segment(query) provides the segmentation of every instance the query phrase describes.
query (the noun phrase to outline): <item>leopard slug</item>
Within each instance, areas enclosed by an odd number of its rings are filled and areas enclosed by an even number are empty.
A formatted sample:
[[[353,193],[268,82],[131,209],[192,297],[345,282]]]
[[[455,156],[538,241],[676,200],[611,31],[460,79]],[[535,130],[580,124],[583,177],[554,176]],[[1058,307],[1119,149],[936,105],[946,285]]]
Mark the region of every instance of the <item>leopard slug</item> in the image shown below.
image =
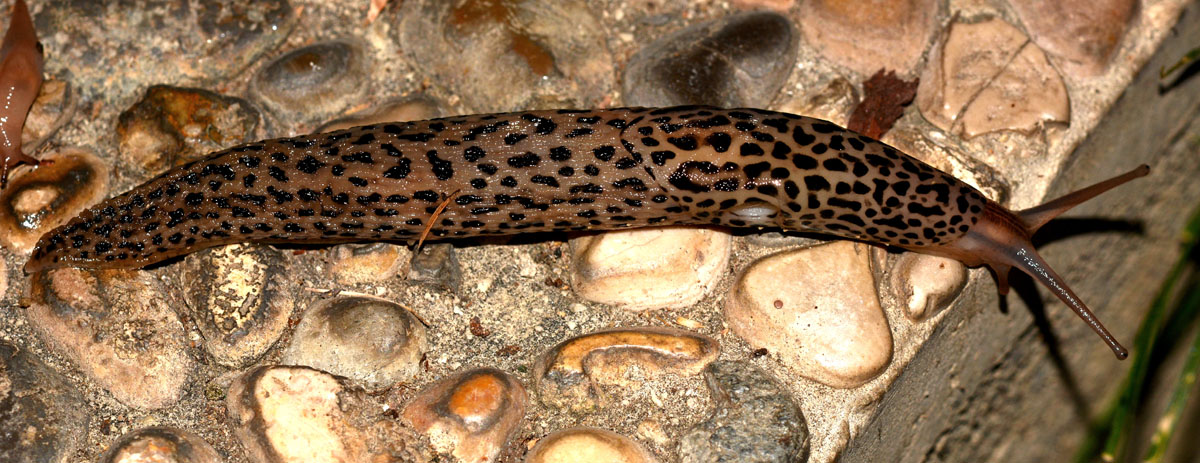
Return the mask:
[[[1148,173],[1146,166],[1032,209],[1014,213],[988,199],[971,186],[885,144],[821,120],[773,111],[688,106],[684,107],[533,111],[378,124],[325,133],[257,142],[234,147],[171,170],[122,195],[104,201],[43,236],[25,267],[26,273],[67,266],[87,268],[137,268],[215,245],[240,242],[320,243],[369,240],[412,240],[428,228],[437,237],[462,237],[548,231],[606,230],[659,225],[696,224],[812,231],[957,259],[970,266],[986,265],[995,272],[1001,293],[1007,292],[1007,273],[1015,266],[1047,286],[1099,334],[1120,359],[1127,353],[1053,270],[1035,253],[1029,236],[1045,222],[1073,206],[1122,183]],[[433,212],[445,201],[451,202],[439,215]]]
[[[0,104],[0,188],[6,185],[8,173],[11,168],[23,163],[37,166],[38,160],[22,152],[21,136],[26,116],[35,100],[43,81],[42,71],[43,67],[42,47],[38,41],[27,6],[23,0],[18,0],[13,4],[10,23],[0,47],[0,96],[3,100]]]

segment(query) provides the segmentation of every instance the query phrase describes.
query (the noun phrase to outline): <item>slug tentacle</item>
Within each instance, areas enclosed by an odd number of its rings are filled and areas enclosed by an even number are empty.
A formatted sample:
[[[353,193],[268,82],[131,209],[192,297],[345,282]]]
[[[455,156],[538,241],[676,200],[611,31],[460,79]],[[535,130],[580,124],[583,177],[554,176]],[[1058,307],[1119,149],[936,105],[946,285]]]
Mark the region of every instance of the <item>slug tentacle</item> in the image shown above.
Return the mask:
[[[1128,353],[1062,279],[1035,251],[1031,239],[1036,230],[1053,218],[1079,204],[1119,185],[1148,174],[1149,166],[1143,165],[1126,173],[1076,191],[1038,206],[1014,213],[991,201],[987,203],[979,222],[958,240],[935,248],[916,249],[917,251],[946,256],[959,260],[970,266],[988,266],[996,277],[998,290],[1002,296],[1008,292],[1007,275],[1014,267],[1031,276],[1052,292],[1102,338],[1119,359],[1127,358]]]
[[[1034,207],[1020,211],[1016,213],[1024,224],[1027,231],[1031,235],[1043,225],[1064,212],[1086,201],[1128,181],[1148,175],[1150,170],[1148,165],[1144,164],[1123,174],[1076,191]]]
[[[1015,215],[987,199],[977,189],[890,146],[822,120],[765,110],[683,106],[668,108],[536,111],[380,124],[320,134],[255,142],[214,153],[205,159],[175,168],[124,194],[102,202],[43,236],[25,266],[26,273],[66,266],[90,268],[137,268],[214,245],[237,242],[414,241],[424,233],[444,238],[546,231],[580,231],[683,224],[779,228],[816,232],[956,258],[971,266],[988,265],[996,272],[1002,293],[1010,266],[1034,274],[1116,346],[1083,305],[1031,249],[1029,234],[1053,215],[1146,171],[1140,170]]]

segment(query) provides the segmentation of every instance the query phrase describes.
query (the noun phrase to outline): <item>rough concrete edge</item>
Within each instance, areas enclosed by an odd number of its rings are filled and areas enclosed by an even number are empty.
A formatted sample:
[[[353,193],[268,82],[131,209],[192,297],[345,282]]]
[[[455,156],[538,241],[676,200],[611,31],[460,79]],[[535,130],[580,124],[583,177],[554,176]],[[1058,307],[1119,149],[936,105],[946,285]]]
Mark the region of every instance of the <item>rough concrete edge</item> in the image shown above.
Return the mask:
[[[843,453],[843,461],[920,461],[940,457],[934,453],[954,443],[960,428],[969,428],[968,434],[989,435],[972,454],[983,459],[1014,459],[1012,452],[1040,460],[1069,459],[1087,427],[1087,417],[1104,406],[1119,384],[1108,379],[1119,378],[1129,363],[1118,363],[1097,339],[1057,301],[1043,305],[1061,357],[1053,359],[1039,329],[1033,326],[1029,308],[1016,293],[1008,298],[1008,314],[996,310],[1001,305],[985,273],[976,270],[973,283],[937,327],[933,335],[878,404],[873,417],[859,431]],[[1159,66],[1172,63],[1200,41],[1200,5],[1189,3],[1148,63],[1132,78],[1131,84],[1069,158],[1046,196],[1055,196],[1147,162],[1152,165],[1152,176],[1086,204],[1069,216],[1140,220],[1147,228],[1142,236],[1110,232],[1082,234],[1047,244],[1041,252],[1074,286],[1122,341],[1129,343],[1158,282],[1179,253],[1174,238],[1186,217],[1178,207],[1188,207],[1197,195],[1185,193],[1184,181],[1197,175],[1197,166],[1171,158],[1166,151],[1200,104],[1200,80],[1193,79],[1165,94],[1160,94]],[[1030,384],[1047,384],[1055,390],[1031,390]],[[1012,417],[1023,417],[1037,423],[1012,423]],[[992,413],[996,418],[971,416],[977,413]],[[1038,296],[1044,302],[1050,296],[1039,289]]]

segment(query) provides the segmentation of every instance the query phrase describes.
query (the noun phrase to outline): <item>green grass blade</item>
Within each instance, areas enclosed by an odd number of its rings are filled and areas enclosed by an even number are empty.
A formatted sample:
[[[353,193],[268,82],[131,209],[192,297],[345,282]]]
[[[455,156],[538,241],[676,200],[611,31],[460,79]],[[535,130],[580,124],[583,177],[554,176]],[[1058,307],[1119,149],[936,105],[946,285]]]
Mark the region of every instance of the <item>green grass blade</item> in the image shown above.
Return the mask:
[[[1178,425],[1178,421],[1188,402],[1194,389],[1198,369],[1200,369],[1200,334],[1194,338],[1182,371],[1177,381],[1169,403],[1159,421],[1144,460],[1149,463],[1160,463],[1166,454],[1171,438]],[[1192,287],[1182,304],[1192,311],[1200,309],[1200,289]]]

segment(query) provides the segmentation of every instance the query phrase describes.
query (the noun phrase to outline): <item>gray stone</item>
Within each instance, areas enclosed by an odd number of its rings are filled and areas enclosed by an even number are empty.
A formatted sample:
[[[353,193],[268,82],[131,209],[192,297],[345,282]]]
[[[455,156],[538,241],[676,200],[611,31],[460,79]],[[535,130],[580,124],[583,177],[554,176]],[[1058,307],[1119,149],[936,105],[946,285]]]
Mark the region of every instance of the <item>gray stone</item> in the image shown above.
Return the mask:
[[[718,407],[711,416],[688,431],[680,439],[678,449],[682,462],[738,462],[742,463],[801,462],[808,460],[808,431],[803,413],[787,393],[770,376],[749,363],[732,361],[717,361],[704,370],[706,381]]]
[[[774,12],[751,12],[733,15],[713,21],[693,25],[649,44],[632,57],[625,72],[624,83],[625,104],[648,106],[667,106],[685,104],[703,104],[727,107],[765,107],[780,89],[797,59],[796,48],[797,35],[789,19]]]

